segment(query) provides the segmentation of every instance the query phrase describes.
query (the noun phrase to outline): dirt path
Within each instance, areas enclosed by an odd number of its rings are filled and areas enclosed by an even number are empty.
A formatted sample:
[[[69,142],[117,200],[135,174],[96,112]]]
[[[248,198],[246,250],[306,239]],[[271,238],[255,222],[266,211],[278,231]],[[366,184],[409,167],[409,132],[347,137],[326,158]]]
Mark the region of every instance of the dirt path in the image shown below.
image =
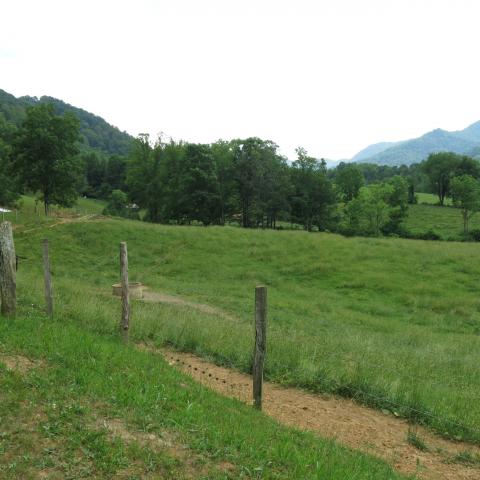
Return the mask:
[[[480,459],[480,447],[465,443],[446,440],[419,426],[414,426],[404,420],[358,404],[353,401],[339,397],[314,395],[299,389],[282,387],[268,382],[264,386],[264,412],[284,424],[317,433],[324,437],[332,438],[347,446],[379,457],[387,461],[402,473],[415,474],[422,479],[455,479],[476,480],[480,479],[480,463],[473,464],[463,463],[455,458],[460,454],[468,460],[468,453],[473,458]],[[193,355],[172,350],[162,350],[148,349],[164,356],[168,362],[219,393],[251,404],[252,393],[251,378],[243,373],[221,367]],[[144,299],[151,302],[159,302],[185,306],[230,319],[235,319],[225,312],[212,306],[200,304],[170,295],[146,291]],[[413,431],[427,447],[426,452],[414,447],[407,441],[408,431]]]
[[[89,214],[81,216],[63,217],[58,221],[52,224],[48,225],[42,225],[38,226],[25,230],[19,230],[23,233],[30,233],[30,232],[46,228],[53,228],[62,225],[72,223],[89,222],[94,218],[99,216],[96,214]]]
[[[226,319],[233,320],[237,319],[226,312],[218,308],[209,305],[197,303],[192,301],[186,300],[180,297],[156,292],[152,292],[146,289],[143,294],[143,300],[148,302],[157,303],[165,303],[169,304],[189,307],[205,313],[219,316]]]
[[[266,382],[264,386],[264,412],[284,424],[317,433],[323,437],[333,438],[344,445],[380,457],[404,474],[417,474],[419,478],[426,480],[440,479],[451,480],[455,479],[476,480],[480,479],[480,465],[471,466],[454,460],[458,454],[468,452],[473,455],[480,455],[480,448],[469,444],[449,441],[436,436],[422,427],[415,427],[416,433],[427,446],[428,451],[421,451],[406,442],[410,426],[406,421],[370,408],[359,405],[350,400],[337,397],[316,395],[297,389],[284,387]],[[221,367],[193,355],[172,350],[157,350],[144,346],[143,349],[162,354],[169,364],[192,376],[196,380],[223,395],[251,404],[252,389],[250,376]]]

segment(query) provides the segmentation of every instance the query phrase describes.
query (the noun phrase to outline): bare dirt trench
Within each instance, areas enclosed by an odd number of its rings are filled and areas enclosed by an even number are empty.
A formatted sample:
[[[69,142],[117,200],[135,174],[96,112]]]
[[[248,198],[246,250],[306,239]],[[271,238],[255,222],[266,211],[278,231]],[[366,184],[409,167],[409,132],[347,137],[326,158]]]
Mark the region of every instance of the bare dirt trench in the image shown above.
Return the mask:
[[[316,433],[323,437],[334,439],[345,446],[365,452],[384,459],[402,473],[415,474],[422,479],[457,479],[480,480],[480,464],[470,465],[454,459],[458,454],[468,452],[473,456],[480,455],[480,447],[462,442],[449,441],[438,436],[423,427],[410,425],[407,421],[358,404],[351,400],[331,395],[327,396],[312,394],[300,389],[283,387],[266,381],[264,388],[263,411],[283,424]],[[237,399],[248,404],[252,404],[252,381],[250,376],[231,369],[223,368],[196,356],[169,349],[158,350],[144,345],[140,348],[162,355],[169,363],[220,394]],[[208,305],[200,304],[171,295],[146,291],[144,301],[166,303],[185,306],[226,318],[233,318],[224,311]],[[410,429],[424,441],[427,451],[421,451],[406,440]]]
[[[470,444],[445,440],[420,427],[414,427],[404,420],[358,404],[350,400],[334,396],[315,395],[299,389],[283,387],[266,381],[264,385],[263,411],[283,424],[316,433],[323,437],[331,438],[348,447],[382,458],[399,471],[406,474],[415,474],[422,479],[461,479],[476,480],[480,479],[480,465],[468,465],[454,460],[455,455],[467,451],[474,455],[480,455],[480,448]],[[223,395],[237,399],[248,404],[252,403],[252,390],[251,377],[237,371],[221,367],[191,354],[179,352],[171,349],[158,350],[144,345],[142,349],[163,355],[169,364],[188,374],[197,381]],[[427,446],[428,451],[421,451],[406,442],[409,428],[414,428],[417,434]]]

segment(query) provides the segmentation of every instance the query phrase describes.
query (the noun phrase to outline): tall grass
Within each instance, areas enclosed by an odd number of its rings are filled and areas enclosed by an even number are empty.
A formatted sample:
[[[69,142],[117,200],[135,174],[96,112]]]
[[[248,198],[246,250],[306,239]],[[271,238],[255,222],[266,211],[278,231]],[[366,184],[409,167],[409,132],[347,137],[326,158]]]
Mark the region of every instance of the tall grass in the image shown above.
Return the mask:
[[[57,321],[43,319],[37,314],[34,318],[22,317],[15,321],[0,321],[0,353],[21,353],[44,360],[42,366],[24,376],[6,371],[0,362],[0,417],[2,424],[0,439],[0,478],[16,479],[43,478],[160,478],[178,479],[187,478],[218,480],[241,478],[281,480],[296,479],[313,479],[392,480],[404,478],[380,460],[352,451],[308,433],[284,427],[253,409],[237,401],[219,396],[168,366],[162,358],[121,344],[117,337],[95,335],[61,318]],[[133,434],[127,444],[125,437],[108,435],[100,420],[124,418],[129,431],[154,433],[158,438],[175,439],[177,449],[184,455],[172,456],[169,442],[161,441],[162,449],[151,449],[149,444],[132,444]]]
[[[480,405],[477,400],[480,389],[480,299],[479,294],[480,264],[474,261],[479,252],[477,244],[424,242],[394,239],[344,238],[336,235],[295,232],[250,231],[233,228],[210,227],[206,228],[171,227],[119,220],[107,220],[88,223],[71,224],[16,234],[18,254],[28,257],[19,270],[19,296],[24,316],[35,315],[42,304],[41,265],[41,240],[46,234],[50,238],[57,317],[75,322],[97,332],[109,333],[115,330],[119,314],[119,302],[111,296],[110,285],[118,280],[118,243],[122,240],[129,242],[130,279],[141,281],[153,289],[222,308],[237,320],[210,315],[184,307],[135,303],[132,322],[134,338],[175,345],[247,371],[251,369],[253,297],[254,285],[262,283],[269,287],[269,331],[266,376],[275,381],[319,391],[340,393],[429,425],[447,436],[480,442]]]

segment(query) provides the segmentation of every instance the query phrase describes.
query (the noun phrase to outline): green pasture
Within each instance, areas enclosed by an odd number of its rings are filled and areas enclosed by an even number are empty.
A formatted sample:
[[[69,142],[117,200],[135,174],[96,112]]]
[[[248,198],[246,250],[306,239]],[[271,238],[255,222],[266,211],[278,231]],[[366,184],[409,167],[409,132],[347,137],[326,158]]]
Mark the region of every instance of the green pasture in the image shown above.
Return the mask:
[[[111,284],[118,281],[118,243],[124,239],[128,242],[131,280],[144,282],[149,288],[220,308],[230,316],[211,315],[186,307],[135,302],[133,306],[132,333],[133,340],[172,345],[213,359],[218,362],[250,372],[253,346],[253,296],[255,284],[264,284],[268,286],[269,330],[266,377],[277,382],[303,387],[315,391],[341,394],[431,427],[445,436],[480,442],[480,405],[477,400],[480,389],[480,262],[476,262],[479,246],[474,243],[436,242],[395,239],[345,238],[336,235],[290,231],[245,230],[231,227],[184,227],[164,226],[124,220],[101,219],[88,222],[63,224],[51,228],[20,226],[16,229],[17,254],[27,258],[21,262],[18,279],[20,312],[22,317],[35,318],[44,306],[41,267],[41,239],[50,238],[55,296],[55,318],[93,333],[110,335],[117,330],[120,304],[111,294]]]

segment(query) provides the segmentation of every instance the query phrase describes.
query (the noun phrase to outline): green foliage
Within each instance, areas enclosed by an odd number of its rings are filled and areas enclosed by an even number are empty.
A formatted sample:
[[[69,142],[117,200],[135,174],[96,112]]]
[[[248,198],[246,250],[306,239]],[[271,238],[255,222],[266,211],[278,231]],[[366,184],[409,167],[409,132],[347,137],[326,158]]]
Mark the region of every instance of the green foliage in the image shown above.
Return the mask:
[[[107,205],[103,211],[103,214],[107,215],[124,217],[134,219],[138,219],[138,208],[128,203],[128,197],[126,193],[117,189],[112,191],[109,201]]]
[[[409,428],[408,430],[407,437],[407,442],[411,445],[417,449],[421,451],[428,451],[428,447],[425,442],[418,434],[416,429]]]
[[[408,207],[408,185],[405,179],[399,176],[395,176],[387,182],[376,184],[372,184],[361,188],[357,197],[348,203],[345,208],[345,214],[347,222],[346,230],[356,234],[374,235],[378,236],[382,233],[399,233],[403,221],[406,216]]]
[[[346,215],[348,219],[348,226],[357,233],[363,233],[369,235],[380,235],[382,229],[388,222],[391,210],[388,200],[393,191],[393,186],[386,184],[372,184],[361,188],[357,197],[346,206]]]
[[[34,107],[27,108],[26,117],[15,136],[13,152],[14,166],[23,185],[33,192],[40,191],[45,205],[45,211],[47,215],[50,204],[57,204],[61,206],[72,206],[77,197],[77,187],[83,166],[76,155],[78,151],[76,144],[78,140],[79,122],[73,114],[67,113],[63,116],[57,116],[52,104],[41,104]]]
[[[304,148],[297,148],[298,159],[292,165],[291,174],[294,191],[291,202],[292,206],[292,217],[293,221],[302,224],[307,231],[311,231],[313,226],[317,226],[320,231],[328,227],[333,215],[333,211],[336,201],[336,197],[333,187],[326,174],[326,168],[325,161],[321,162],[312,157],[308,156]]]
[[[452,198],[454,205],[460,208],[461,210],[464,226],[465,235],[468,231],[469,220],[474,214],[480,210],[480,183],[470,175],[465,174],[454,178],[452,178],[450,187]]]
[[[81,193],[93,198],[107,198],[113,190],[126,190],[126,174],[127,162],[126,158],[118,155],[112,155],[108,157],[95,151],[91,151],[82,154],[81,158],[85,166],[85,173],[86,187]]]
[[[469,157],[465,156],[461,156],[451,152],[440,152],[429,155],[426,161],[422,163],[422,168],[429,179],[432,189],[438,196],[440,205],[444,205],[446,197],[450,196],[450,182],[453,177],[467,174],[479,179],[480,175],[480,163]]]
[[[19,197],[20,188],[18,184],[18,176],[12,164],[11,151],[11,145],[16,129],[13,125],[6,122],[2,115],[0,115],[0,206],[6,207],[13,206]]]
[[[438,196],[440,205],[443,205],[446,197],[449,193],[450,180],[457,163],[458,159],[456,154],[449,152],[442,152],[431,154],[423,164],[423,169],[429,179],[432,189]]]
[[[1,353],[24,355],[40,365],[23,375],[5,369],[0,356],[0,417],[2,421],[0,436],[0,477],[11,479],[30,479],[42,477],[69,479],[86,478],[104,480],[119,478],[179,479],[198,478],[213,480],[239,479],[288,480],[294,479],[317,480],[398,480],[405,478],[381,460],[343,447],[333,441],[283,426],[242,402],[220,396],[169,365],[160,355],[139,350],[132,345],[126,346],[114,338],[114,332],[91,331],[79,326],[84,315],[79,310],[73,317],[63,316],[47,321],[39,311],[26,311],[18,321],[0,321]]]
[[[92,149],[103,152],[110,155],[127,155],[132,145],[133,138],[125,132],[122,132],[115,127],[111,126],[103,119],[82,109],[75,107],[55,98],[43,96],[39,99],[35,97],[23,97],[17,98],[0,89],[0,114],[3,114],[6,120],[10,123],[18,126],[25,120],[27,108],[41,104],[53,104],[56,115],[63,115],[68,112],[76,116],[80,122],[81,150]]]
[[[454,456],[451,460],[452,463],[460,463],[474,467],[476,466],[480,466],[480,456],[477,452],[466,450],[462,450]]]
[[[19,219],[28,218],[28,223],[15,228],[17,254],[28,258],[21,262],[18,277],[19,307],[22,318],[36,319],[43,306],[41,242],[48,231],[54,270],[56,313],[62,325],[73,323],[97,335],[117,335],[118,300],[110,296],[110,286],[118,280],[118,256],[114,255],[119,241],[128,241],[130,278],[144,283],[153,291],[162,292],[218,308],[227,315],[202,312],[186,306],[135,302],[133,306],[132,341],[172,344],[247,372],[251,371],[253,290],[255,285],[266,284],[269,290],[269,348],[266,360],[266,378],[316,391],[347,395],[373,406],[392,410],[402,416],[430,426],[442,434],[479,442],[480,406],[478,401],[480,349],[480,317],[477,280],[480,275],[480,265],[472,260],[477,253],[478,245],[469,243],[416,241],[392,238],[349,238],[323,233],[311,235],[301,231],[271,231],[225,227],[191,228],[156,225],[119,219],[94,220],[48,227],[56,220],[34,216],[31,199],[19,215]],[[462,219],[455,208],[414,205],[452,214],[460,225]]]
[[[400,176],[399,176],[394,176],[386,182],[393,187],[393,189],[388,199],[388,203],[391,208],[389,215],[389,222],[384,226],[383,231],[384,233],[395,234],[399,234],[403,232],[403,223],[408,213],[409,199],[409,185],[406,179]]]
[[[183,156],[183,146],[174,142],[164,143],[160,139],[152,146],[148,135],[141,135],[135,142],[128,162],[126,183],[128,188],[130,199],[146,211],[145,220],[152,222],[161,222],[164,218],[177,214],[173,201],[178,190],[178,177],[176,173],[180,166]]]
[[[255,227],[275,224],[278,214],[288,208],[287,199],[289,186],[288,179],[288,173],[285,160],[277,154],[278,145],[270,141],[253,137],[243,140],[236,140],[232,142],[233,151],[232,172],[235,185],[236,204],[241,217],[241,226],[246,227]]]
[[[342,162],[336,169],[335,182],[345,202],[348,202],[357,197],[360,189],[365,183],[362,171],[356,164],[346,164]]]

